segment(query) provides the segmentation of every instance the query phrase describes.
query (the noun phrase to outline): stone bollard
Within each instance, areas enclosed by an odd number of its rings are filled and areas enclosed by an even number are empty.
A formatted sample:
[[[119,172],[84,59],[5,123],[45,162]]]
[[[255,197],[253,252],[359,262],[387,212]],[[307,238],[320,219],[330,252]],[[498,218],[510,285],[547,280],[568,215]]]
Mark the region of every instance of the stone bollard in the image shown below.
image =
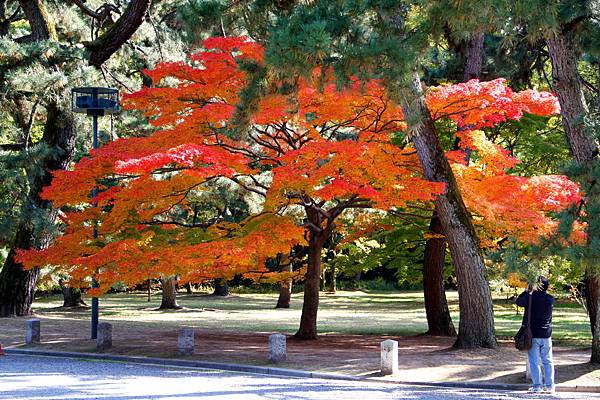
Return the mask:
[[[398,342],[393,340],[387,340],[382,342],[381,343],[381,373],[384,375],[390,375],[394,374],[398,372]]]
[[[26,336],[25,340],[26,344],[40,343],[40,319],[28,319],[26,322]]]
[[[112,325],[109,323],[103,322],[98,324],[97,347],[98,350],[103,351],[112,347]]]
[[[193,355],[194,351],[194,329],[190,327],[186,327],[179,330],[178,343],[178,354],[186,356]]]
[[[282,334],[273,334],[269,336],[269,342],[268,361],[276,364],[285,361],[287,357],[286,340],[286,336]]]

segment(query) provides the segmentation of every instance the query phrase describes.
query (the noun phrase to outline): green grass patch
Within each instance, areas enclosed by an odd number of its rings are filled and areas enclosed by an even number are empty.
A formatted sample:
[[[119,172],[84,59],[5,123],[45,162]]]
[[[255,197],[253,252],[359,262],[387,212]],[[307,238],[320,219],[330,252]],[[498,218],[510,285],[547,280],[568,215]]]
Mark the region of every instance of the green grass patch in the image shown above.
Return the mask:
[[[162,328],[184,325],[190,325],[205,329],[259,332],[281,332],[294,333],[298,326],[302,307],[302,293],[293,295],[290,309],[274,309],[277,299],[277,293],[237,293],[227,297],[210,296],[204,293],[178,294],[178,300],[183,310],[156,310],[160,304],[160,293],[153,294],[151,302],[146,302],[146,293],[120,293],[106,295],[100,299],[100,317],[106,320],[121,321],[129,325],[145,325]],[[320,333],[394,335],[400,336],[421,334],[427,330],[427,325],[422,292],[340,291],[335,294],[321,294],[318,318],[318,325]],[[579,304],[562,300],[554,306],[554,340],[571,344],[590,344],[591,338],[588,316]],[[513,302],[498,296],[494,301],[496,333],[500,337],[512,337],[521,325],[522,309],[517,312]],[[49,317],[55,314],[57,318],[89,319],[89,310],[67,311],[60,308],[63,299],[57,295],[36,300],[34,307],[39,313],[46,313]],[[458,328],[458,294],[450,290],[447,295],[452,317]]]

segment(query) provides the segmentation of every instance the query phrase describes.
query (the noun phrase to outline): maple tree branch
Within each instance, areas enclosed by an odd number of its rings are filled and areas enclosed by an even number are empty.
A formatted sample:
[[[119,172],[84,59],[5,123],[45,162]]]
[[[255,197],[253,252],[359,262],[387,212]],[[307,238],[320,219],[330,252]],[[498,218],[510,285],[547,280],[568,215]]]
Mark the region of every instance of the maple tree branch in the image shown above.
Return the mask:
[[[266,197],[266,192],[263,192],[255,188],[253,188],[247,185],[235,176],[228,177],[228,178],[246,190],[250,191],[260,195],[264,197]],[[246,176],[244,175],[238,175],[241,176]]]

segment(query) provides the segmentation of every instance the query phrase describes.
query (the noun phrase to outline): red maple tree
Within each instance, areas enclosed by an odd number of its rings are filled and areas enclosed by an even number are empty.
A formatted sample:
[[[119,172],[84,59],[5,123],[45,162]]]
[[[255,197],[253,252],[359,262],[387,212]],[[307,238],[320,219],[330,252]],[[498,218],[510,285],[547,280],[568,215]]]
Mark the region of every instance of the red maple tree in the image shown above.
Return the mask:
[[[91,157],[82,159],[72,171],[57,171],[52,184],[42,194],[57,207],[72,208],[62,216],[66,226],[65,234],[46,250],[21,252],[21,261],[30,266],[51,264],[71,274],[71,284],[83,284],[89,276],[101,283],[96,294],[106,291],[114,282],[137,283],[150,277],[176,275],[196,280],[232,277],[237,274],[258,277],[268,274],[264,261],[306,240],[309,249],[302,318],[297,337],[315,339],[322,247],[334,230],[336,218],[352,209],[376,208],[386,210],[432,200],[445,187],[423,179],[414,149],[393,144],[391,139],[406,128],[400,107],[391,101],[379,80],[363,82],[353,78],[345,88],[337,88],[329,71],[315,70],[314,76],[299,78],[291,94],[284,94],[278,82],[266,80],[269,87],[259,98],[246,126],[233,126],[241,92],[251,81],[244,64],[251,63],[263,67],[263,49],[257,44],[240,37],[207,39],[203,50],[190,56],[189,63],[162,63],[147,73],[155,85],[125,97],[127,108],[141,111],[158,130],[150,136],[117,140],[91,152]],[[518,216],[501,197],[476,186],[485,179],[500,179],[508,191],[518,186],[519,200],[526,199],[534,215],[527,223],[535,223],[576,197],[577,188],[563,178],[515,181],[506,174],[511,158],[488,142],[475,129],[518,117],[524,112],[548,115],[556,111],[554,96],[536,92],[511,93],[502,81],[490,84],[471,81],[463,87],[456,85],[431,90],[427,102],[435,118],[451,117],[462,129],[463,142],[481,153],[483,162],[465,166],[453,152],[456,170],[476,212],[495,229],[503,218]],[[194,195],[206,189],[208,183],[227,180],[262,198],[262,211],[237,224],[220,221],[198,221]],[[493,206],[490,213],[478,207],[484,198]],[[544,191],[541,182],[553,182],[555,190]],[[90,201],[89,192],[98,186],[100,194]],[[570,189],[571,196],[558,195],[564,186]],[[504,232],[520,233],[504,227]]]

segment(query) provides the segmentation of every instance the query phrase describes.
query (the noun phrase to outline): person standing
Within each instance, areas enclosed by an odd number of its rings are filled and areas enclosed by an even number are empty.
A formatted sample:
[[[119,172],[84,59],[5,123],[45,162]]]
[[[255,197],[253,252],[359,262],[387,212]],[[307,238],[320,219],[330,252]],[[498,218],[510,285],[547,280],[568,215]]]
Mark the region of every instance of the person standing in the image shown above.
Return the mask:
[[[551,333],[552,335],[552,314],[555,298],[547,293],[549,282],[544,276],[539,276],[534,287],[530,284],[527,290],[520,294],[516,300],[517,305],[525,308],[524,317],[525,322],[531,311],[531,318],[532,346],[528,353],[532,383],[532,387],[528,390],[531,392],[547,392],[554,393],[555,389]],[[531,310],[529,310],[529,296],[531,296]],[[544,372],[544,378],[542,383],[542,367]]]

